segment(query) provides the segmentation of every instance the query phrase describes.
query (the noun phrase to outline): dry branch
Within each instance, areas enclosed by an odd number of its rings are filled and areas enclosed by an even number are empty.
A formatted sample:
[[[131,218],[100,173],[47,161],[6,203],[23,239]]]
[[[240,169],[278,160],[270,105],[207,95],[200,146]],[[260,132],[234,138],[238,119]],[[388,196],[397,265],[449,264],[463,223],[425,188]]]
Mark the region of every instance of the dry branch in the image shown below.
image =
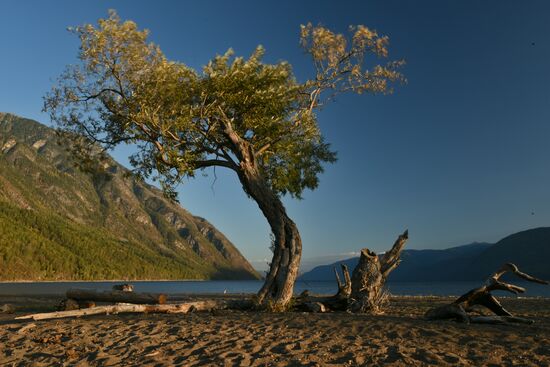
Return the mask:
[[[541,284],[549,284],[548,282],[534,277],[520,271],[517,266],[511,263],[507,263],[491,276],[487,280],[483,286],[471,290],[450,304],[430,309],[426,312],[425,316],[428,320],[443,319],[456,319],[463,322],[470,323],[504,323],[511,322],[532,323],[531,320],[515,317],[501,305],[501,303],[490,293],[495,290],[504,290],[516,294],[525,292],[525,288],[521,287],[501,281],[500,279],[505,273],[510,272],[525,280]],[[480,305],[486,307],[497,316],[471,316],[467,313],[476,305]]]
[[[352,287],[351,283],[351,279],[349,271],[347,265],[342,263],[341,266],[344,279],[344,283],[341,282],[336,267],[334,267],[334,270],[336,279],[338,286],[338,291],[336,295],[338,297],[343,297],[347,298],[350,296]]]

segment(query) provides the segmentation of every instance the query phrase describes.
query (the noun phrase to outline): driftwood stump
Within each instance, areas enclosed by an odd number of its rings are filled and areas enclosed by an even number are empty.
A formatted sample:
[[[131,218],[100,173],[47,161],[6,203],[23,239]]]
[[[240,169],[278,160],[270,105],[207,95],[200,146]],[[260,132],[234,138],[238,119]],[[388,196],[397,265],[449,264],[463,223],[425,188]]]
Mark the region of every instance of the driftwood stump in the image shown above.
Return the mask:
[[[388,294],[385,289],[385,285],[388,275],[400,264],[400,255],[408,238],[408,231],[405,232],[399,236],[390,250],[383,255],[379,256],[372,251],[366,248],[361,251],[360,259],[351,276],[346,265],[342,264],[343,281],[342,282],[339,275],[335,267],[335,274],[338,287],[338,291],[334,296],[328,297],[314,297],[307,294],[302,294],[298,299],[298,304],[304,306],[301,308],[309,311],[320,309],[317,307],[312,307],[311,304],[321,303],[328,309],[336,311],[348,311],[362,313],[371,313],[376,314],[383,313],[383,306],[388,297]]]
[[[351,281],[351,291],[350,298],[351,300],[349,308],[352,312],[367,312],[375,314],[382,313],[382,308],[388,297],[387,291],[385,289],[385,285],[388,275],[400,264],[400,255],[408,238],[408,231],[405,232],[399,236],[390,250],[383,255],[379,256],[372,251],[366,248],[362,250],[359,262],[352,274]]]
[[[450,304],[430,309],[426,312],[425,316],[428,320],[445,319],[456,319],[459,321],[467,323],[506,323],[510,322],[529,323],[533,323],[533,321],[525,318],[515,317],[501,305],[501,303],[490,293],[495,290],[503,290],[516,294],[525,292],[525,288],[521,287],[501,281],[500,279],[505,273],[510,272],[525,280],[541,284],[549,284],[548,282],[531,276],[520,271],[517,266],[511,263],[507,263],[501,267],[498,271],[488,278],[485,284],[466,293]],[[485,307],[494,313],[497,316],[475,316],[468,314],[476,304]]]

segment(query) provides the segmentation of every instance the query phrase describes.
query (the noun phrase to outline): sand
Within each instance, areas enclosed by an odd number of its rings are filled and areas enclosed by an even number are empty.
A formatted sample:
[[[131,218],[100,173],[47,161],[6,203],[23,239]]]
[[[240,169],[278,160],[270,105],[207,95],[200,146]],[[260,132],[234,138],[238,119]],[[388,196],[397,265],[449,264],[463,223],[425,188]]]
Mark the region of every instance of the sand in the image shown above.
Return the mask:
[[[126,314],[33,322],[16,322],[13,315],[0,315],[0,365],[29,366],[284,366],[550,366],[550,299],[508,299],[503,302],[508,309],[519,316],[529,317],[536,321],[534,325],[467,325],[449,321],[427,322],[421,316],[430,305],[448,302],[448,298],[394,297],[385,316],[356,315],[343,313],[323,314],[309,314],[298,312],[273,314],[256,312],[222,311],[181,315]],[[47,301],[40,306],[47,308]],[[16,315],[25,314],[19,310]]]

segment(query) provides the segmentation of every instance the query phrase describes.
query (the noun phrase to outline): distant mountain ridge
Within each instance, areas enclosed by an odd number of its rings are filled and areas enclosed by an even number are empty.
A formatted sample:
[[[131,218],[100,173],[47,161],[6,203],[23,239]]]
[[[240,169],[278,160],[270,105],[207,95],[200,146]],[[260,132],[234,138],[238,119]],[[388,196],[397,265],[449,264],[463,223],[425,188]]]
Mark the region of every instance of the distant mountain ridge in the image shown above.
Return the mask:
[[[544,279],[550,279],[550,266],[548,262],[550,255],[550,227],[542,227],[519,232],[506,237],[494,244],[482,243],[477,243],[440,250],[421,250],[405,249],[402,254],[402,262],[390,275],[388,281],[409,282],[457,281],[483,280],[505,263],[512,262],[519,266],[522,271]],[[334,280],[334,267],[344,262],[352,271],[358,262],[358,258],[353,258],[326,265],[319,266],[302,275],[300,279],[307,281],[325,281]]]
[[[259,275],[228,239],[205,219],[192,215],[180,206],[166,199],[158,189],[128,176],[125,168],[113,160],[106,162],[105,172],[92,175],[77,170],[69,154],[57,144],[55,131],[37,122],[10,114],[0,113],[0,280],[97,279],[258,279]]]

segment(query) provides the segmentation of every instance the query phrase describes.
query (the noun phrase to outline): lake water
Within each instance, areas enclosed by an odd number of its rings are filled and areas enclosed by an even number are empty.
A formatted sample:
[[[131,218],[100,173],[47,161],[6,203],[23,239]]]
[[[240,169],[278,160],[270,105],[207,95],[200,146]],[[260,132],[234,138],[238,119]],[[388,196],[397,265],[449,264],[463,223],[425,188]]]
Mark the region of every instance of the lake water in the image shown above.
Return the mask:
[[[133,284],[135,292],[144,292],[174,294],[212,294],[216,293],[241,294],[257,293],[263,283],[262,281],[133,281],[128,283]],[[102,290],[110,290],[114,284],[121,284],[121,281],[107,282],[10,282],[0,283],[0,295],[63,295],[70,288],[82,288]],[[390,293],[394,295],[422,295],[459,296],[474,288],[479,287],[483,282],[389,282],[388,286]],[[298,294],[307,289],[314,294],[335,294],[337,289],[335,282],[309,282],[297,281],[294,292]],[[528,291],[520,296],[526,297],[550,297],[550,285],[541,285],[533,283],[514,282]],[[506,292],[495,292],[495,294],[513,296],[513,294]]]

